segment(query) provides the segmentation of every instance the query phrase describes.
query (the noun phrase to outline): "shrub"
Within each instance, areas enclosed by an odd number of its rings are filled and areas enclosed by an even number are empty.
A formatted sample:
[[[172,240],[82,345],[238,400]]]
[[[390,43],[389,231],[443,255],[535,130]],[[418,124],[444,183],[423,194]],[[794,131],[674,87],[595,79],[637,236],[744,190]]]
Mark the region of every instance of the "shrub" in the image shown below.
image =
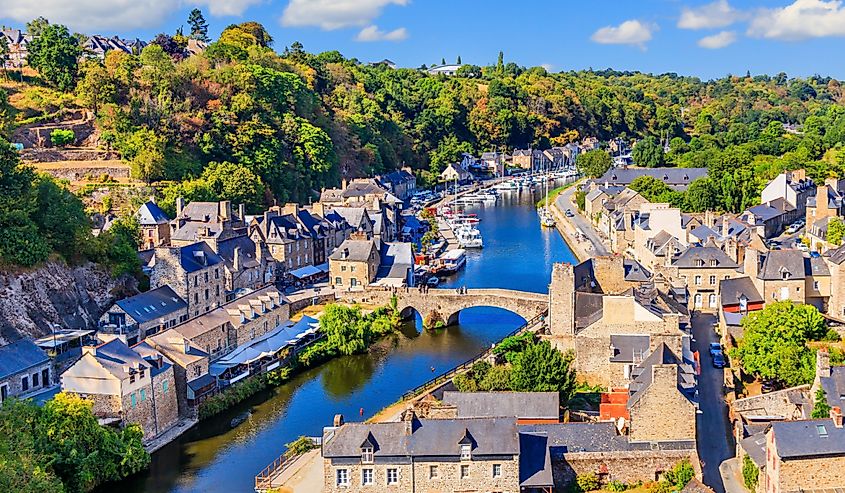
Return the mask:
[[[241,402],[267,387],[268,383],[265,375],[257,375],[248,378],[229,387],[217,394],[202,402],[199,407],[198,414],[199,419],[203,420],[215,415]]]
[[[628,487],[620,481],[616,480],[613,480],[608,483],[606,487],[607,491],[612,492],[622,492],[626,491]]]
[[[758,483],[759,470],[755,464],[748,455],[744,455],[743,460],[742,474],[743,476],[744,484],[749,490],[754,491]]]
[[[592,491],[600,489],[600,482],[598,477],[593,473],[587,473],[576,476],[576,483],[581,492]]]
[[[75,139],[75,135],[73,131],[69,129],[56,129],[51,132],[50,137],[52,144],[59,147],[63,147],[73,143]]]
[[[286,458],[288,458],[305,453],[316,448],[316,446],[312,440],[305,436],[301,436],[294,441],[286,444],[286,450],[284,454]]]

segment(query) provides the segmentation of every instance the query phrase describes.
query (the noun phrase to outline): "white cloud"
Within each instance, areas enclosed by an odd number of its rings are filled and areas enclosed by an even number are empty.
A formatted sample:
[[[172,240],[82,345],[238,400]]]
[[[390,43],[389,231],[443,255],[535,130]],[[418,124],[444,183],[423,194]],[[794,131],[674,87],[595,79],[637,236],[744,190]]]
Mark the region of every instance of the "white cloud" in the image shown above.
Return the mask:
[[[189,3],[200,6],[204,6],[208,8],[211,15],[216,16],[239,16],[243,14],[245,10],[253,5],[264,3],[263,0],[189,0]]]
[[[645,50],[645,43],[652,39],[652,35],[653,31],[657,30],[657,26],[646,24],[638,20],[628,20],[617,26],[608,26],[598,29],[591,37],[592,41],[602,44],[621,44],[636,45]]]
[[[726,47],[734,43],[737,38],[736,33],[732,31],[723,31],[716,34],[701,38],[697,43],[699,47],[710,49],[718,49]]]
[[[384,8],[389,5],[406,6],[410,0],[290,0],[282,15],[282,25],[287,26],[317,26],[325,30],[331,30],[354,26],[367,26],[380,16]]]
[[[683,29],[709,29],[725,27],[734,23],[747,17],[747,14],[731,7],[727,0],[716,0],[718,1],[695,8],[685,7],[682,11],[677,26]]]
[[[840,0],[795,0],[792,4],[779,8],[758,10],[747,31],[748,36],[788,41],[796,41],[811,38],[837,36],[845,36],[845,11]]]
[[[388,32],[382,31],[375,25],[370,25],[361,30],[356,37],[356,41],[364,42],[387,41],[401,41],[407,39],[408,35],[407,30],[403,27]]]
[[[543,68],[548,72],[553,72],[554,70],[554,65],[549,63],[545,63],[540,65]]]
[[[95,0],[41,0],[37,1],[27,0],[0,0],[0,17],[14,20],[23,23],[40,16],[47,18],[52,23],[65,24],[73,31],[91,32],[93,30],[103,30],[111,33],[124,29],[138,28],[158,25],[164,17],[175,11],[179,5],[179,1],[157,0],[114,0],[107,2]]]

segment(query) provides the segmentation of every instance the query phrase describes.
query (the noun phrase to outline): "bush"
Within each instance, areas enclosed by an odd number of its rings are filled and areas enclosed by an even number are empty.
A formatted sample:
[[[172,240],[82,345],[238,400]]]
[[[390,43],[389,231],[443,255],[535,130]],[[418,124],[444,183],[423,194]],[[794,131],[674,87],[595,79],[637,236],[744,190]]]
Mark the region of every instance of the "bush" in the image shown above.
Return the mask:
[[[607,491],[612,492],[624,492],[629,488],[625,484],[617,480],[613,480],[608,483],[606,487]]]
[[[684,488],[695,476],[695,472],[689,460],[685,459],[674,466],[672,470],[666,472],[664,476],[664,481],[667,482],[679,490]]]
[[[758,482],[759,470],[755,464],[748,455],[744,455],[743,460],[742,474],[743,476],[744,484],[750,491],[754,491],[756,489]]]
[[[257,375],[248,378],[231,386],[202,402],[199,407],[198,414],[199,419],[203,420],[215,415],[241,402],[251,396],[264,389],[268,386],[267,377],[264,375]]]
[[[585,491],[583,492],[598,490],[600,487],[600,482],[598,477],[593,473],[587,473],[576,476],[576,483],[580,491]]]
[[[73,143],[75,139],[75,135],[73,131],[69,129],[56,129],[51,132],[50,137],[52,144],[58,147],[63,147],[69,145]]]
[[[303,454],[317,447],[311,439],[311,438],[305,436],[301,436],[294,441],[286,444],[286,450],[284,454],[286,458],[288,458]]]

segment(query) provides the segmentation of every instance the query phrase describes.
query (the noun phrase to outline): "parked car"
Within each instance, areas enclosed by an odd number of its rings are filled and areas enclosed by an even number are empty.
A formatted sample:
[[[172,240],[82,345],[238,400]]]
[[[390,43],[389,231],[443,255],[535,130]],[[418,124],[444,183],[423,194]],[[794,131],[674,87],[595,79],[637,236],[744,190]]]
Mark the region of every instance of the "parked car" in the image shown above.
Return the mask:
[[[566,209],[565,214],[566,217],[573,217],[574,215],[571,210],[572,209]]]
[[[710,343],[709,346],[709,351],[711,355],[711,356],[715,356],[716,353],[722,354],[723,353],[723,349],[720,343],[716,342],[714,343]]]
[[[774,381],[764,381],[761,385],[761,392],[764,394],[772,392],[776,389],[776,386]]]
[[[821,256],[821,254],[819,252],[815,251],[811,251],[810,253],[810,257],[815,258],[820,258]]]
[[[800,244],[799,242],[796,246],[797,249],[803,252],[807,252],[809,251],[809,247],[805,244],[802,241]]]
[[[726,361],[724,357],[723,353],[720,352],[713,355],[712,362],[714,368],[724,368],[726,365]]]

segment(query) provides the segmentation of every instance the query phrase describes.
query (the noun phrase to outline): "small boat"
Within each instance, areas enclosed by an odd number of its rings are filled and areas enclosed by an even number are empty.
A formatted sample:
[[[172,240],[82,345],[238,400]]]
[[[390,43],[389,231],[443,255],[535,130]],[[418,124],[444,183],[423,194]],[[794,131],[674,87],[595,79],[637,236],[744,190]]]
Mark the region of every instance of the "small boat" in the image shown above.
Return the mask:
[[[461,227],[454,231],[457,240],[462,248],[483,248],[483,240],[480,232],[478,229],[469,227]]]
[[[461,249],[456,249],[454,250],[450,250],[444,253],[438,260],[440,265],[439,266],[438,274],[444,274],[449,275],[457,272],[465,266],[466,262],[466,257],[465,250]]]

